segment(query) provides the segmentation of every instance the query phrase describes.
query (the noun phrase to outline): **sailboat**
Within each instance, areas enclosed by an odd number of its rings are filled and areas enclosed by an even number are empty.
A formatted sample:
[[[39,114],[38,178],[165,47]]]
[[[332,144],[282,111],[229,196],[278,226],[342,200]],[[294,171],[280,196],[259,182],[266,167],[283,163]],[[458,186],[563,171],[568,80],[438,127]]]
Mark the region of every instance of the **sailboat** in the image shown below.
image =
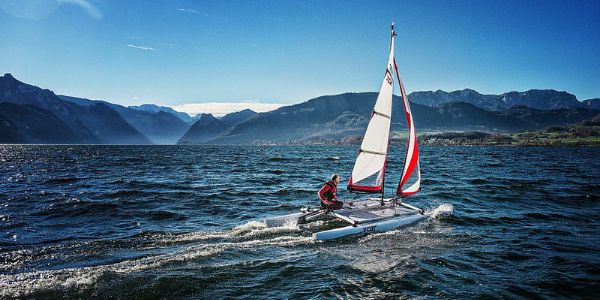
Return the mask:
[[[348,222],[348,226],[315,233],[312,237],[317,240],[326,240],[339,238],[344,236],[364,233],[389,231],[418,221],[431,215],[418,208],[402,201],[404,197],[415,194],[420,191],[421,174],[420,170],[418,146],[413,117],[405,90],[398,69],[394,56],[394,23],[392,23],[388,63],[380,90],[356,159],[348,186],[348,191],[371,194],[382,194],[378,197],[369,196],[363,199],[351,201],[345,201],[343,207],[337,210],[329,210],[318,207],[305,207],[298,213],[270,218],[263,220],[267,226],[280,226],[292,223],[301,224],[329,218],[335,218]],[[408,125],[409,135],[405,159],[399,184],[393,196],[388,198],[384,198],[384,186],[392,113],[392,98],[394,86],[394,76],[395,72]]]

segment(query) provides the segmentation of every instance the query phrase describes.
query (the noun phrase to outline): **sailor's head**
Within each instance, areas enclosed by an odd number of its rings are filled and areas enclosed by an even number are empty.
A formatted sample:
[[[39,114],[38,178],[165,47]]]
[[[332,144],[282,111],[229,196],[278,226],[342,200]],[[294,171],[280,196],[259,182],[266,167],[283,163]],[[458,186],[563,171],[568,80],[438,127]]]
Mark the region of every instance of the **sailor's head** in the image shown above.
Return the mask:
[[[337,185],[339,183],[340,179],[339,175],[337,174],[333,174],[331,177],[331,181]]]

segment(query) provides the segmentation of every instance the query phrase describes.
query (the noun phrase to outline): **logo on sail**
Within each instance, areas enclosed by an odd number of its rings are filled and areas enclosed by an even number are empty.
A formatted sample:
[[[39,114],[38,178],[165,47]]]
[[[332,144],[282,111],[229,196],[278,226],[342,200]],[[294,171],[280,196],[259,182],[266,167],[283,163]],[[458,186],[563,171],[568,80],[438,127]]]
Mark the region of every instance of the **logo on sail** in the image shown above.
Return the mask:
[[[389,67],[387,68],[385,77],[388,84],[393,85],[392,68],[391,64],[387,66]]]

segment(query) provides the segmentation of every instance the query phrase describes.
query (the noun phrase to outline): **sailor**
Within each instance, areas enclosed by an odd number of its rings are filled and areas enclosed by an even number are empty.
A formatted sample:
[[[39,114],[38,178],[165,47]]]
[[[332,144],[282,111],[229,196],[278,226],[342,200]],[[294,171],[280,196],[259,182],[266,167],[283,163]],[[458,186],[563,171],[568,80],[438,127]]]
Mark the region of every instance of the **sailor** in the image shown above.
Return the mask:
[[[335,174],[331,178],[331,179],[324,183],[318,193],[320,200],[321,204],[321,208],[324,209],[333,210],[342,208],[343,202],[338,200],[336,195],[337,193],[337,184],[339,183],[340,179],[339,175]]]

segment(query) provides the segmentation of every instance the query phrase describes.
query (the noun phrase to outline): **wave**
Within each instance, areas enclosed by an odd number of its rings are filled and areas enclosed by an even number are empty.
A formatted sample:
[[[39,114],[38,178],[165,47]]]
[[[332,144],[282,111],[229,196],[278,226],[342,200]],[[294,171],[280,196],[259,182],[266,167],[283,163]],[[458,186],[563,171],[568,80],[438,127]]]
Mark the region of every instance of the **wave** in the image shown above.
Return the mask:
[[[278,175],[279,174],[283,174],[287,172],[285,170],[275,169],[269,169],[265,171],[265,172]]]
[[[309,203],[316,205],[315,194],[332,166],[355,156],[356,147],[308,147],[116,146],[14,146],[5,153],[7,161],[1,167],[0,226],[5,232],[0,241],[0,299],[13,297],[46,298],[142,298],[195,297],[236,298],[244,286],[243,297],[283,298],[301,294],[332,299],[336,294],[350,298],[409,298],[418,295],[452,299],[458,291],[473,298],[488,298],[493,292],[504,297],[519,297],[506,282],[509,269],[517,287],[550,298],[564,294],[565,284],[575,288],[569,291],[575,298],[593,294],[595,275],[599,274],[595,253],[597,249],[598,191],[598,151],[590,148],[542,148],[430,147],[422,148],[423,191],[417,195],[431,217],[413,225],[388,232],[357,236],[331,242],[313,242],[311,233],[348,225],[337,220],[269,228],[254,219],[289,212]],[[400,147],[388,156],[387,186],[398,183],[405,152]],[[344,178],[350,178],[350,166],[336,170]],[[530,279],[532,267],[542,280]],[[341,187],[340,196],[346,197],[350,194]]]
[[[502,167],[506,165],[499,163],[484,163],[479,165],[479,167],[485,168],[488,167]]]
[[[88,180],[90,178],[88,177],[62,177],[58,178],[54,178],[46,180],[44,183],[49,184],[55,184],[59,185],[69,183],[74,183],[78,181],[84,180]]]
[[[291,226],[268,228],[262,222],[252,221],[223,232],[200,232],[185,234],[177,236],[163,235],[153,240],[153,245],[170,245],[178,243],[193,244],[180,249],[165,249],[171,253],[155,255],[108,264],[86,267],[67,268],[56,270],[44,270],[11,274],[0,274],[0,297],[23,297],[51,291],[63,292],[90,287],[100,281],[106,275],[125,275],[129,276],[142,272],[153,270],[159,270],[180,264],[206,258],[215,258],[225,251],[234,250],[252,249],[269,246],[286,247],[295,247],[315,243],[311,236],[285,235],[289,233],[299,232],[298,228]]]
[[[488,183],[488,180],[484,179],[476,178],[478,179],[471,179],[468,181],[472,184],[483,184]]]
[[[327,157],[322,159],[327,160],[331,160],[333,161],[342,159],[338,156],[333,156],[335,157]]]
[[[441,218],[447,216],[452,215],[454,211],[454,208],[452,204],[448,203],[445,203],[440,205],[436,208],[431,211],[431,215],[430,218],[433,219]]]
[[[273,158],[269,158],[268,161],[276,162],[279,161],[285,161],[294,160],[293,158],[285,157],[271,157]]]

